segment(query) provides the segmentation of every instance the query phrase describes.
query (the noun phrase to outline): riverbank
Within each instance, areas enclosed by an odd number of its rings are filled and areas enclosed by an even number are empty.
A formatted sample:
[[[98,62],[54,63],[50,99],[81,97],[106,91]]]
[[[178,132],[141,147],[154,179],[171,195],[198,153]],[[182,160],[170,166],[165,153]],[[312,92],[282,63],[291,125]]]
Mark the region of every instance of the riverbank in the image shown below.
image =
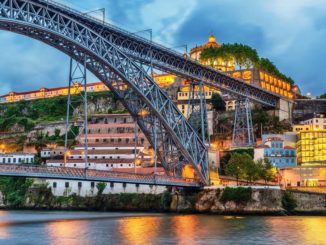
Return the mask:
[[[300,215],[326,215],[326,194],[309,193],[297,191],[284,191],[276,189],[257,189],[238,187],[239,188],[211,189],[198,191],[192,190],[185,190],[177,191],[172,193],[168,191],[161,194],[126,193],[114,194],[101,194],[94,196],[82,197],[75,194],[57,197],[53,195],[50,189],[46,188],[35,189],[28,191],[22,204],[17,206],[11,204],[6,201],[6,197],[0,194],[0,209],[53,210],[90,211],[113,211],[136,212],[187,213],[198,213],[228,215],[287,215],[291,214]]]

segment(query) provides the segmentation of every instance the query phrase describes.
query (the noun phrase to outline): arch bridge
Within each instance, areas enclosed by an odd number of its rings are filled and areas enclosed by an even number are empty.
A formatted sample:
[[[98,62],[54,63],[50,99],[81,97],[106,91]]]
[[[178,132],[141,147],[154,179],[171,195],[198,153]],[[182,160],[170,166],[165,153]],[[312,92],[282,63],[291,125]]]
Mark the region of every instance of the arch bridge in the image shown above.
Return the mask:
[[[202,81],[206,85],[239,97],[247,97],[252,101],[271,107],[277,107],[279,96],[257,87],[247,84],[242,81],[200,64],[169,49],[104,22],[98,20],[66,6],[47,0],[0,0],[0,29],[23,35],[40,41],[55,48],[81,63],[99,79],[105,83],[117,96],[126,108],[135,119],[149,141],[152,145],[156,142],[157,155],[161,162],[168,176],[175,176],[176,168],[181,164],[191,164],[195,171],[197,180],[202,185],[209,185],[209,173],[207,148],[195,131],[167,95],[154,81],[145,68],[151,65],[155,68],[163,71],[170,72],[191,80]],[[15,176],[24,176],[22,171],[18,171]],[[127,89],[122,88],[121,84],[127,85]],[[0,166],[0,175],[4,168]]]

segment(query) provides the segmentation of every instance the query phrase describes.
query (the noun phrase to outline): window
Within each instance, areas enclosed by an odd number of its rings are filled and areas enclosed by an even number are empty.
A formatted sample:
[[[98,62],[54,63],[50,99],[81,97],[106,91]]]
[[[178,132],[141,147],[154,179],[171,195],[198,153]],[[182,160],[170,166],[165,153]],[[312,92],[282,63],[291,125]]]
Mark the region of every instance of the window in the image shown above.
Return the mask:
[[[57,186],[57,182],[53,182],[53,188],[56,188]]]
[[[127,187],[127,183],[123,183],[123,188],[126,188]]]
[[[110,182],[110,187],[113,188],[114,188],[114,183],[112,182]]]
[[[78,182],[78,188],[81,188],[82,186],[82,182]]]
[[[90,185],[92,189],[95,187],[95,183],[93,182],[91,182]]]
[[[65,182],[65,188],[69,188],[69,182]]]

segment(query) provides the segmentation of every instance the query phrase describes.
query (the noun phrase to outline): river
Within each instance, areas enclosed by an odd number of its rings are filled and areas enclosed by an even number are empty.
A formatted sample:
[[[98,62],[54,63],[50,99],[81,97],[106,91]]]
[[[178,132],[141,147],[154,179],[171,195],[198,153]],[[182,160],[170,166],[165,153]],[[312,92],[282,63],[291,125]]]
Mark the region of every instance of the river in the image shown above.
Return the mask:
[[[326,217],[293,216],[285,217],[241,216],[195,215],[182,215],[131,213],[59,212],[23,211],[0,211],[0,244],[30,244],[35,245],[42,244],[58,245],[119,244],[180,244],[184,245],[201,244],[205,245],[212,244],[301,244],[326,244]]]

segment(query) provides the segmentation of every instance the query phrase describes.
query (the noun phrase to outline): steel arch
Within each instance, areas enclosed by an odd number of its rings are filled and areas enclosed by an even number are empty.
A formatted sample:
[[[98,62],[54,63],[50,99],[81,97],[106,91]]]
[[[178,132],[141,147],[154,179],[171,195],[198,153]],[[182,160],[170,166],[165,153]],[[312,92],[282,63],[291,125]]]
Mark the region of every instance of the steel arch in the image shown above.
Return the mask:
[[[202,65],[195,61],[188,58],[183,57],[183,55],[161,45],[152,42],[115,26],[85,15],[80,12],[50,0],[37,0],[41,3],[50,8],[59,8],[72,18],[73,18],[84,24],[104,37],[115,45],[121,50],[135,61],[140,63],[151,64],[156,68],[163,71],[176,74],[181,77],[202,81],[208,86],[219,89],[236,97],[247,97],[251,100],[269,107],[277,107],[280,95],[268,91],[256,86],[248,84],[241,80],[228,75],[209,67]]]
[[[157,147],[158,155],[166,171],[171,174],[174,164],[178,161],[189,162],[194,168],[200,181],[204,184],[208,184],[208,156],[206,147],[176,106],[145,71],[135,63],[113,44],[76,20],[60,12],[60,8],[51,9],[41,4],[36,0],[0,0],[0,29],[18,33],[41,41],[52,46],[79,61],[86,60],[87,68],[106,84],[119,98],[132,115],[136,118],[139,125],[150,142],[153,143],[154,129],[157,128]],[[128,85],[128,89],[123,89],[121,84]],[[157,126],[153,127],[155,121]]]

